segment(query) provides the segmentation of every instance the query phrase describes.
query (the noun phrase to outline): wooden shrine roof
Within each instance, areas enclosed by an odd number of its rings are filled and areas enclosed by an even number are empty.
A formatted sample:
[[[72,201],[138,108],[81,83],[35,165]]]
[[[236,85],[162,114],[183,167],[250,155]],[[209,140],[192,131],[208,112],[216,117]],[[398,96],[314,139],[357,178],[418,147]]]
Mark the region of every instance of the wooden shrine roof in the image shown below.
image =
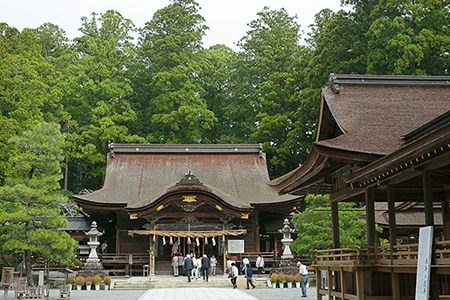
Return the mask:
[[[280,196],[266,185],[269,180],[265,156],[261,151],[260,145],[160,145],[134,145],[116,144],[108,157],[105,180],[103,188],[87,195],[76,195],[72,196],[79,205],[87,204],[102,207],[133,209],[150,207],[167,194],[190,192],[201,192],[213,195],[228,205],[237,209],[247,210],[252,209],[252,204],[265,205],[271,205],[279,203],[290,202],[299,198],[291,196]]]
[[[450,77],[438,76],[393,76],[330,74],[329,85],[322,89],[320,102],[319,117],[316,140],[313,144],[308,158],[303,165],[287,174],[271,181],[269,185],[281,194],[291,193],[300,195],[307,193],[331,193],[330,186],[326,181],[327,176],[338,168],[346,164],[362,166],[366,165],[405,146],[405,136],[436,118],[450,109]]]

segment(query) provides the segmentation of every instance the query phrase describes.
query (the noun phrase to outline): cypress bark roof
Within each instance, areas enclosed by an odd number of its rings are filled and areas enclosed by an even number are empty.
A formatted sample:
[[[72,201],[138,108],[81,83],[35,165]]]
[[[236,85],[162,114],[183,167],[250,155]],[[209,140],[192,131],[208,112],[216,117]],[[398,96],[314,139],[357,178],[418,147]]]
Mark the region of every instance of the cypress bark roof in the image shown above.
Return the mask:
[[[267,204],[288,201],[299,198],[291,196],[280,196],[266,185],[269,180],[265,156],[258,145],[132,145],[116,144],[108,157],[105,181],[102,189],[86,195],[74,195],[73,198],[82,202],[100,205],[123,206],[130,209],[140,208],[149,206],[163,196],[174,191],[202,191],[212,194],[232,206],[239,209],[250,209],[252,204]]]
[[[303,165],[287,174],[273,180],[268,184],[282,195],[294,191],[299,195],[307,192],[330,193],[330,185],[326,181],[326,172],[331,172],[336,163],[366,165],[403,147],[405,143],[404,139],[407,134],[439,116],[450,109],[450,77],[438,76],[393,76],[330,74],[329,85],[322,89],[319,113],[319,119],[316,140],[313,144],[308,158]]]

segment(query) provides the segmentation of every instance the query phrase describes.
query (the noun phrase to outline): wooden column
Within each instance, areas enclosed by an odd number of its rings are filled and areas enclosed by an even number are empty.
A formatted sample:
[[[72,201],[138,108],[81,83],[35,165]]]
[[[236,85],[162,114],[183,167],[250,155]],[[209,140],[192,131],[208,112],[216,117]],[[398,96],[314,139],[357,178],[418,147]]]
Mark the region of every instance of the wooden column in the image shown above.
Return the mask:
[[[328,266],[327,271],[327,281],[328,291],[327,296],[328,294],[328,299],[333,299],[332,295],[333,289],[333,276],[332,272]],[[316,280],[316,285],[317,283],[317,278]]]
[[[331,210],[332,230],[332,234],[333,248],[335,249],[340,248],[340,244],[339,227],[339,222],[338,203],[336,202],[331,202]]]
[[[423,186],[424,199],[425,213],[425,218],[426,226],[433,226],[434,224],[433,200],[432,195],[432,190],[431,173],[429,170],[425,170],[422,174]]]
[[[396,222],[395,207],[395,203],[394,188],[392,185],[388,185],[387,188],[388,211],[389,224],[390,248],[392,254],[395,250],[394,246],[396,245],[397,236],[396,229]]]
[[[442,201],[442,211],[443,225],[444,239],[446,240],[450,240],[450,210],[449,205],[450,201],[449,199],[445,199],[447,200]],[[447,193],[446,196],[447,197],[448,197]]]
[[[387,188],[388,211],[389,225],[389,238],[390,242],[391,262],[391,266],[393,263],[393,253],[397,251],[394,247],[396,244],[397,237],[396,230],[396,226],[395,203],[394,188],[392,185],[388,185]],[[394,273],[393,268],[391,270],[392,294],[393,300],[400,300],[400,293],[399,278],[398,274]]]
[[[367,242],[369,247],[373,247],[375,244],[375,220],[374,199],[374,191],[373,187],[368,187],[370,188],[366,188],[365,195],[366,216],[367,236]],[[369,251],[370,253],[370,248]]]
[[[117,211],[116,214],[116,239],[115,252],[117,253],[121,253],[120,244],[120,227],[121,223],[120,219],[120,215]]]

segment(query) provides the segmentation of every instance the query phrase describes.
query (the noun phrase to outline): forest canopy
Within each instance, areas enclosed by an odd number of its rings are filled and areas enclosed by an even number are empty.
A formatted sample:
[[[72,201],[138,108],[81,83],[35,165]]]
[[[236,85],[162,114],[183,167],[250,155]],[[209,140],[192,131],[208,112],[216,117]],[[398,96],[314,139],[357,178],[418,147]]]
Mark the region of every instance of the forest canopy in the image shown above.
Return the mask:
[[[18,155],[18,150],[8,140],[43,121],[59,123],[65,139],[62,186],[75,194],[84,189],[95,190],[102,186],[109,143],[261,143],[268,158],[271,179],[283,175],[305,161],[314,136],[320,90],[326,84],[329,73],[389,74],[408,75],[448,75],[450,40],[448,22],[450,14],[447,1],[374,1],[342,0],[345,9],[336,12],[326,9],[318,12],[307,37],[302,40],[301,29],[297,21],[301,16],[290,15],[288,11],[265,8],[249,21],[247,33],[237,42],[239,52],[220,44],[205,49],[201,41],[208,29],[198,4],[191,0],[174,0],[171,4],[157,11],[142,28],[136,28],[132,21],[117,11],[98,12],[81,18],[80,37],[69,40],[57,24],[44,23],[37,28],[20,31],[4,23],[0,23],[0,184],[13,173],[10,157]]]

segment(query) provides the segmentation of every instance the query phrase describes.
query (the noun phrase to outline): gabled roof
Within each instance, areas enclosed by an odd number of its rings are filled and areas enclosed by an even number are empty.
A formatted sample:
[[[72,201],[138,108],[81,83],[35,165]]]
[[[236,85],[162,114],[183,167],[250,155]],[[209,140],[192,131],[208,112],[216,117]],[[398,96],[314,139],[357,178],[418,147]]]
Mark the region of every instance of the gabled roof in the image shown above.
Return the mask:
[[[325,179],[327,175],[335,169],[346,164],[365,165],[399,149],[404,145],[404,136],[450,109],[450,77],[438,76],[393,76],[330,74],[329,85],[322,90],[320,99],[319,118],[316,140],[313,144],[310,155],[303,165],[289,173],[270,182],[269,185],[281,194],[291,193],[300,194],[317,191],[330,191]]]
[[[265,157],[258,145],[253,144],[249,145],[132,145],[116,144],[108,157],[105,180],[103,188],[90,194],[72,196],[78,203],[118,208],[123,207],[130,210],[150,207],[165,195],[181,192],[200,192],[211,195],[215,198],[236,209],[248,210],[252,208],[252,204],[269,204],[292,200],[297,198],[290,196],[279,196],[265,184],[269,179]]]

